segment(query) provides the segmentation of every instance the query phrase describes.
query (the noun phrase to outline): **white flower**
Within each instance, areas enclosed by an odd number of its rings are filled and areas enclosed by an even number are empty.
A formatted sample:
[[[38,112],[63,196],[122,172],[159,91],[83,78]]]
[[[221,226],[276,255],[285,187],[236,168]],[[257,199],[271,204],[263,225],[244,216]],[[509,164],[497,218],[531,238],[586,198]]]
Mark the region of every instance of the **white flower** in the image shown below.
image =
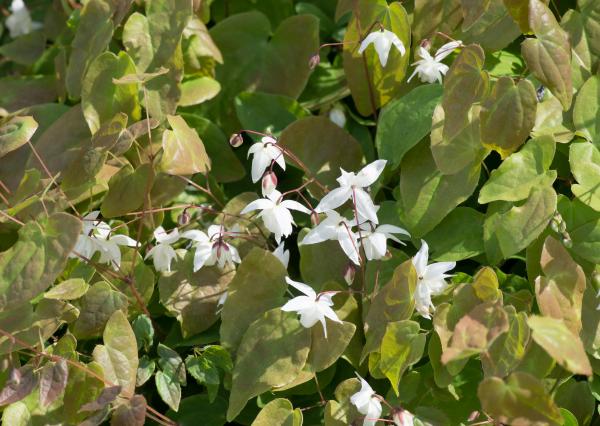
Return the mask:
[[[282,241],[278,246],[272,253],[277,259],[279,259],[286,269],[287,269],[289,262],[290,254],[288,250],[285,250],[284,244]]]
[[[70,257],[76,257],[80,255],[90,260],[96,252],[100,251],[101,255],[99,261],[101,263],[110,263],[114,269],[119,269],[121,262],[121,253],[119,247],[121,245],[133,247],[138,245],[137,241],[125,235],[117,234],[111,235],[111,227],[105,222],[97,220],[100,211],[92,211],[83,217],[83,228]]]
[[[387,250],[387,239],[390,239],[396,242],[404,245],[405,243],[396,238],[393,234],[403,234],[410,237],[410,235],[405,229],[391,225],[379,225],[372,232],[368,224],[361,225],[362,233],[361,243],[365,251],[365,254],[368,260],[375,260],[383,258],[386,254]]]
[[[178,229],[176,228],[170,233],[168,235],[162,226],[160,226],[154,230],[154,237],[157,243],[146,255],[144,259],[152,258],[154,266],[157,271],[164,271],[171,272],[171,262],[177,255],[175,250],[170,246],[179,240],[180,236]]]
[[[281,309],[287,312],[297,312],[300,316],[300,322],[304,328],[310,328],[320,320],[323,327],[325,339],[327,338],[326,317],[333,321],[341,323],[341,321],[331,307],[335,303],[331,300],[334,294],[328,293],[317,295],[315,291],[309,286],[303,283],[297,282],[292,280],[286,276],[286,282],[304,294],[304,296],[299,296],[292,299],[285,304]]]
[[[375,392],[365,380],[357,374],[357,376],[361,382],[361,390],[352,395],[350,399],[352,404],[355,405],[358,411],[365,416],[363,423],[363,426],[372,426],[376,424],[381,415],[382,408],[380,399],[377,397]]]
[[[439,262],[428,265],[428,245],[423,239],[421,247],[412,260],[415,267],[418,279],[414,297],[417,311],[420,315],[426,318],[430,318],[430,314],[435,308],[431,300],[431,295],[439,295],[446,289],[448,285],[444,279],[451,276],[445,273],[456,266],[456,262]]]
[[[341,107],[336,106],[329,111],[329,118],[333,123],[342,128],[344,128],[346,123],[346,117],[344,111]]]
[[[10,9],[12,13],[5,19],[5,24],[9,31],[11,37],[14,38],[27,34],[32,31],[42,27],[41,23],[32,21],[31,17],[27,8],[22,0],[13,0]]]
[[[446,74],[449,68],[450,67],[440,62],[446,57],[456,48],[462,45],[462,41],[454,41],[445,44],[438,49],[434,57],[432,57],[426,49],[422,47],[419,48],[419,55],[422,58],[411,65],[417,65],[413,73],[409,78],[408,83],[417,73],[422,82],[433,83],[437,81],[441,84],[442,82],[442,75]]]
[[[314,228],[308,232],[304,238],[299,244],[304,245],[314,244],[330,240],[338,241],[343,251],[356,265],[360,265],[359,253],[358,250],[359,244],[357,234],[352,229],[353,223],[340,215],[334,210],[326,212],[327,217]]]
[[[356,174],[352,172],[347,172],[341,169],[341,176],[336,179],[340,187],[332,190],[324,196],[315,210],[320,213],[335,209],[345,203],[347,200],[352,199],[356,206],[356,210],[360,218],[363,218],[377,224],[378,220],[376,213],[377,210],[368,192],[363,189],[368,187],[375,182],[382,172],[387,162],[386,160],[377,160],[367,165]]]
[[[272,190],[267,196],[267,198],[258,199],[251,202],[241,211],[242,215],[254,210],[261,210],[258,216],[262,218],[267,229],[275,234],[275,238],[278,244],[282,237],[288,237],[292,232],[292,227],[295,223],[291,214],[290,210],[294,210],[310,214],[310,210],[298,202],[291,200],[282,200],[281,193],[277,190]]]
[[[274,160],[284,171],[286,167],[282,150],[277,145],[277,141],[274,137],[266,136],[262,137],[261,141],[253,144],[248,151],[248,156],[253,155],[251,174],[253,183],[259,182],[264,172],[271,164]]]
[[[183,233],[182,237],[192,240],[196,249],[194,256],[194,266],[193,271],[196,272],[204,266],[212,266],[216,264],[223,269],[227,264],[232,266],[236,263],[240,263],[241,259],[236,248],[224,241],[224,228],[219,225],[212,225],[207,229],[207,233],[197,230],[191,230]]]
[[[396,34],[391,31],[382,28],[381,30],[375,31],[369,34],[362,42],[357,53],[362,54],[369,45],[369,44],[373,43],[380,60],[381,65],[383,68],[387,64],[388,58],[392,45],[396,47],[400,53],[401,56],[407,52],[402,41],[398,38]]]

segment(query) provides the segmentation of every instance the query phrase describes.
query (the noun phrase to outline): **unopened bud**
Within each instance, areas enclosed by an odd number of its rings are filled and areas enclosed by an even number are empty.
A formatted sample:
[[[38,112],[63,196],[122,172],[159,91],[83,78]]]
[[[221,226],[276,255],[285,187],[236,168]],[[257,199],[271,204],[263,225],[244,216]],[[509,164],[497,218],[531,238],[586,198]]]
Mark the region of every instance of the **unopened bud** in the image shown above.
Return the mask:
[[[318,225],[320,221],[319,222],[319,217],[317,212],[316,211],[312,211],[310,215],[311,223],[314,226]]]
[[[262,192],[263,196],[267,197],[274,189],[275,191],[278,181],[277,177],[273,171],[269,171],[263,176],[261,186],[262,184]]]
[[[242,145],[243,143],[243,138],[241,134],[239,133],[235,133],[230,137],[229,142],[232,147],[236,148]]]
[[[309,62],[309,67],[310,69],[314,69],[320,62],[320,57],[319,53],[317,53],[310,57]]]
[[[349,287],[353,282],[355,278],[356,272],[356,266],[351,262],[349,262],[346,266],[343,273],[344,279]]]
[[[393,419],[395,426],[412,426],[414,423],[414,418],[413,414],[406,410],[402,409],[396,409],[398,410],[394,410],[393,417]]]
[[[190,221],[191,218],[188,212],[187,213],[187,209],[184,209],[182,213],[178,216],[177,220],[179,225],[182,226],[183,226],[187,225]]]
[[[561,221],[558,226],[559,232],[564,233],[566,232],[566,223],[563,221]]]
[[[420,47],[424,48],[425,50],[429,51],[431,47],[431,41],[428,39],[423,39],[420,44]]]
[[[554,218],[553,218],[550,223],[550,226],[553,232],[559,233],[559,222]]]
[[[563,245],[567,248],[572,248],[573,244],[572,239],[571,241],[570,237],[567,236],[562,239]]]

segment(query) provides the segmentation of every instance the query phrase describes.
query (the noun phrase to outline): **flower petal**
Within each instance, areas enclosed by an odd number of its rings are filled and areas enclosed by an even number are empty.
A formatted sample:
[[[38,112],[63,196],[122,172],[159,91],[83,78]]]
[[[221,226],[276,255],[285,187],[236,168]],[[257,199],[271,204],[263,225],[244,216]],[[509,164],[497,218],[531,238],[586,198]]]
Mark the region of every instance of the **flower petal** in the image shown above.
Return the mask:
[[[303,283],[292,280],[288,277],[285,278],[285,279],[287,283],[291,286],[295,288],[304,294],[309,297],[314,301],[315,300],[317,295],[313,288]]]

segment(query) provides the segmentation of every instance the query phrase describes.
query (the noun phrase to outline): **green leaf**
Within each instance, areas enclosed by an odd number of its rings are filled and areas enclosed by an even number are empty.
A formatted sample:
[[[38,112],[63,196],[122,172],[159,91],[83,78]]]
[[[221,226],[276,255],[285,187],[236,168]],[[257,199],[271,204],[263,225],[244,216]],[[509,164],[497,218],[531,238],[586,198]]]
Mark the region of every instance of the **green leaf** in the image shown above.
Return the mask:
[[[582,326],[581,322],[582,302],[586,285],[586,279],[583,269],[574,261],[564,246],[552,237],[547,237],[543,245],[540,262],[544,276],[537,277],[535,283],[535,290],[538,306],[542,315],[563,320],[565,324],[574,334],[579,335]]]
[[[584,84],[579,91],[576,98],[573,110],[573,122],[578,133],[586,139],[596,145],[596,147],[600,146],[599,140],[600,138],[600,120],[598,116],[600,112],[600,105],[598,100],[600,95],[600,80],[598,76],[591,76]]]
[[[325,283],[333,281],[346,285],[343,276],[345,268],[348,264],[348,259],[337,241],[326,241],[318,244],[304,245],[298,245],[300,257],[300,263],[299,267],[303,282],[307,283],[313,287],[318,292]],[[305,237],[309,230],[304,227],[298,235],[298,241],[301,241]],[[327,258],[327,262],[323,262],[323,258]]]
[[[156,368],[156,364],[154,360],[151,360],[145,355],[140,358],[137,372],[136,383],[137,387],[141,386],[149,380],[154,373]]]
[[[415,290],[417,282],[416,271],[410,259],[409,259],[396,268],[390,281],[384,285],[378,293],[373,298],[366,317],[364,323],[366,338],[366,342],[361,355],[361,363],[365,359],[368,354],[374,351],[378,351],[384,338],[387,328],[388,323],[401,321],[409,319],[412,315],[414,308],[414,303],[413,294]]]
[[[530,338],[530,331],[527,325],[527,314],[524,312],[516,312],[512,306],[505,306],[505,310],[508,316],[508,329],[506,333],[499,335],[487,350],[481,354],[481,362],[486,377],[494,376],[501,377],[505,377],[514,370],[525,356],[526,348]]]
[[[162,400],[172,409],[177,413],[181,399],[181,386],[179,382],[172,377],[158,370],[155,375],[155,382],[157,390]]]
[[[193,114],[182,113],[181,117],[188,123],[190,127],[196,131],[203,142],[208,156],[211,162],[211,174],[218,182],[227,183],[237,181],[244,177],[245,173],[244,167],[233,151],[226,136],[219,127],[203,117]]]
[[[194,254],[191,250],[183,259],[177,259],[173,266],[174,273],[162,276],[159,280],[158,285],[161,304],[168,310],[170,314],[176,317],[180,324],[183,337],[188,337],[206,330],[218,320],[217,310],[217,303],[223,292],[227,291],[227,287],[237,273],[231,268],[223,270],[216,266],[204,267],[193,273]]]
[[[457,173],[450,175],[443,175],[437,167],[427,143],[421,142],[404,157],[400,170],[400,217],[413,238],[419,238],[431,230],[437,225],[457,206],[468,198],[475,189],[479,179],[480,167],[466,167]]]
[[[351,424],[356,420],[362,417],[350,400],[351,395],[355,394],[361,389],[361,385],[358,379],[354,378],[350,378],[340,383],[335,390],[335,400],[329,400],[325,408],[325,418],[324,420],[325,426],[346,426]]]
[[[295,99],[286,96],[266,93],[254,92],[242,92],[235,99],[235,107],[237,116],[243,128],[263,132],[267,132],[277,136],[289,125],[299,119],[310,116],[310,112],[301,106]]]
[[[168,115],[167,118],[172,130],[164,130],[162,142],[163,152],[161,163],[161,167],[164,172],[173,175],[190,175],[196,173],[205,173],[209,171],[211,167],[211,162],[206,152],[204,145],[197,132],[189,126],[181,116],[176,116]]]
[[[54,281],[64,268],[68,257],[74,247],[82,228],[81,221],[75,217],[66,213],[54,213],[47,219],[29,222],[19,230],[19,241],[9,249],[0,254],[0,312],[12,306],[20,305],[33,299],[46,290]]]
[[[151,186],[153,176],[152,165],[146,162],[134,171],[132,166],[128,164],[123,167],[115,174],[110,179],[108,183],[109,189],[103,200],[101,207],[102,215],[107,218],[117,217],[136,210],[143,205],[145,195]]]
[[[573,94],[571,68],[571,48],[568,36],[565,31],[561,29],[552,11],[541,0],[529,0],[529,24],[536,38],[528,38],[522,42],[522,54],[528,67],[542,84],[550,89],[554,95],[561,103],[565,112],[570,108]]]
[[[471,258],[484,252],[483,235],[484,214],[468,207],[457,207],[448,214],[433,230],[426,234],[423,238],[430,245],[431,249],[430,257],[434,260],[439,261],[456,261]]]
[[[132,395],[135,389],[138,361],[137,346],[135,336],[124,312],[118,309],[111,316],[107,322],[103,335],[103,339],[104,345],[97,345],[94,350],[93,355],[95,361],[102,366],[104,373],[104,378],[114,384],[119,384],[122,388],[122,394],[127,395]]]
[[[423,354],[426,340],[426,334],[419,333],[420,329],[419,323],[408,320],[392,322],[388,323],[379,349],[380,357],[377,367],[389,380],[397,396],[399,393],[399,384],[406,369],[420,360]]]
[[[232,376],[232,384],[227,417],[228,421],[232,421],[241,411],[249,399],[273,388],[284,386],[294,380],[301,371],[306,362],[310,346],[310,331],[302,326],[298,320],[296,314],[284,312],[278,307],[265,313],[252,323],[244,335],[239,348]]]
[[[282,398],[278,398],[265,405],[250,426],[302,426],[302,412],[298,409],[294,410],[290,401]]]
[[[32,116],[17,116],[19,117],[14,117],[0,125],[0,158],[26,144],[32,137],[38,128],[38,124]]]
[[[508,315],[501,305],[495,302],[488,302],[476,306],[459,320],[454,327],[453,334],[448,346],[443,352],[441,360],[444,364],[472,356],[488,350],[497,337],[509,330]]]
[[[547,227],[556,208],[557,198],[556,193],[551,186],[533,188],[527,200],[517,205],[499,202],[491,204],[488,208],[484,225],[484,243],[488,260],[494,264],[524,249],[538,237]]]
[[[575,255],[588,261],[596,264],[600,263],[600,217],[597,212],[577,199],[570,201],[567,197],[561,196],[558,203],[558,210],[566,223],[569,236],[573,244],[571,250]]]
[[[294,122],[283,130],[280,139],[280,144],[293,152],[306,166],[310,172],[307,178],[314,176],[325,185],[332,186],[338,186],[336,179],[340,174],[340,168],[347,170],[357,170],[360,166],[362,155],[360,146],[356,139],[343,129],[336,125],[327,118],[322,116],[318,117],[305,117]],[[298,167],[298,165],[286,158],[291,166]]]
[[[222,309],[221,317],[222,321],[220,331],[221,341],[224,346],[234,350],[238,347],[249,325],[266,311],[284,305],[284,295],[286,288],[285,279],[287,272],[280,261],[270,253],[255,247],[242,261],[238,268],[234,278],[228,285],[228,298]]]
[[[226,422],[225,414],[227,407],[227,401],[221,397],[217,397],[213,403],[209,401],[208,395],[204,394],[199,394],[188,397],[182,399],[177,412],[171,410],[167,413],[168,417],[176,421],[179,426],[196,426],[200,417],[202,420],[202,424],[208,426],[223,426]]]
[[[520,151],[512,154],[501,163],[500,167],[492,171],[488,180],[480,190],[478,202],[484,204],[494,201],[518,201],[528,198],[532,188],[550,186],[556,178],[556,171],[548,170],[554,157],[556,144],[551,136],[541,136],[527,142]]]
[[[596,401],[590,389],[589,383],[584,381],[577,381],[572,378],[557,387],[555,399],[556,404],[560,406],[564,418],[564,411],[566,411],[571,415],[571,423],[566,423],[564,426],[571,424],[577,425],[579,424],[583,425],[590,424],[595,413],[596,409]],[[572,422],[575,418],[575,423]]]
[[[509,14],[502,0],[491,0],[488,8],[473,24],[467,31],[460,35],[464,43],[476,43],[488,51],[494,51],[506,48],[521,34],[518,26]],[[473,1],[478,4],[478,0]]]
[[[311,328],[311,348],[304,368],[312,373],[316,373],[324,370],[333,365],[343,354],[353,337],[357,327],[352,323],[344,321],[340,323],[329,321],[327,323],[327,339],[324,335],[323,327],[315,326]]]
[[[504,5],[523,33],[530,33],[529,18],[529,14],[528,1],[518,0],[503,0]]]
[[[445,117],[443,135],[445,139],[453,139],[468,123],[468,112],[474,103],[480,101],[487,91],[489,83],[489,76],[483,69],[485,56],[483,49],[476,45],[465,46],[454,61],[446,75],[444,83],[444,91],[442,102]]]
[[[80,412],[80,409],[87,403],[93,402],[100,396],[102,391],[106,385],[97,377],[103,377],[103,368],[95,362],[92,362],[87,364],[83,364],[85,368],[96,374],[97,376],[92,375],[88,372],[79,368],[69,365],[68,379],[63,399],[64,406],[61,409],[65,424],[79,424],[90,414],[86,412]]]
[[[145,348],[146,352],[148,352],[153,344],[154,334],[154,328],[151,320],[146,314],[141,314],[132,322],[132,326],[135,336],[138,350]]]
[[[71,331],[79,339],[93,338],[99,336],[102,332],[107,322],[116,310],[126,310],[128,304],[126,296],[120,292],[113,290],[107,282],[101,281],[91,286],[81,301],[81,313],[78,319],[74,323]]]
[[[393,168],[399,166],[404,155],[431,131],[431,118],[435,107],[441,98],[442,94],[442,87],[437,84],[418,86],[405,95],[388,103],[381,111],[379,116],[375,143],[380,158],[389,160],[388,167]]]
[[[184,107],[200,104],[213,98],[220,92],[221,86],[218,81],[210,77],[200,77],[193,79],[187,80],[181,84],[181,97],[179,101],[179,106]]]
[[[580,338],[569,330],[562,320],[534,315],[529,317],[527,322],[532,331],[532,338],[538,344],[563,367],[575,374],[592,375],[592,368]]]
[[[600,212],[600,151],[596,146],[591,143],[574,143],[570,145],[569,156],[569,163],[573,174],[578,183],[571,185],[571,190],[578,199],[598,212]]]
[[[513,424],[547,424],[553,426],[562,425],[562,417],[558,408],[552,400],[551,396],[546,392],[541,381],[526,373],[518,372],[512,374],[505,380],[495,377],[484,379],[479,385],[477,392],[483,408],[487,413],[502,423]]]
[[[354,102],[359,113],[365,117],[374,113],[373,108],[379,108],[385,105],[400,94],[410,59],[411,36],[409,19],[406,10],[398,1],[389,5],[383,0],[358,3],[353,10],[352,18],[348,24],[344,37],[343,62],[345,73]],[[393,32],[401,40],[407,52],[403,55],[392,45],[386,66],[382,67],[378,56],[373,46],[369,46],[362,54],[358,53],[359,43],[366,35],[365,30],[378,31],[377,27],[372,27],[375,22],[379,23],[385,29]]]
[[[483,145],[498,152],[504,158],[519,148],[528,137],[535,123],[537,103],[536,91],[532,83],[527,80],[521,80],[515,85],[511,77],[501,77],[495,84],[491,94],[483,104],[481,112],[481,138]],[[512,123],[508,127],[506,123]]]
[[[176,351],[161,343],[159,343],[157,349],[159,357],[158,363],[162,371],[165,375],[183,385],[187,385],[185,367],[184,361]]]
[[[81,98],[84,116],[92,134],[96,133],[104,123],[110,120],[119,112],[127,114],[133,122],[141,119],[141,108],[138,101],[138,93],[137,84],[113,84],[113,78],[121,77],[128,74],[135,73],[135,65],[130,57],[124,52],[119,52],[118,56],[110,52],[105,52],[94,60],[89,66],[82,84],[81,93]]]
[[[44,297],[48,299],[69,300],[77,299],[83,296],[89,289],[89,285],[83,279],[79,278],[72,278],[64,281],[53,287],[44,294]]]
[[[240,93],[247,90],[283,95],[293,98],[299,97],[307,82],[310,72],[307,60],[318,50],[318,21],[316,17],[309,15],[290,16],[282,21],[272,35],[271,26],[266,16],[259,12],[255,11],[230,16],[211,28],[210,34],[217,46],[223,54],[224,64],[216,69],[216,78],[221,84],[222,90],[216,98],[205,105],[211,106],[211,112],[218,118],[218,122],[228,133],[240,130],[235,116],[233,99]]]

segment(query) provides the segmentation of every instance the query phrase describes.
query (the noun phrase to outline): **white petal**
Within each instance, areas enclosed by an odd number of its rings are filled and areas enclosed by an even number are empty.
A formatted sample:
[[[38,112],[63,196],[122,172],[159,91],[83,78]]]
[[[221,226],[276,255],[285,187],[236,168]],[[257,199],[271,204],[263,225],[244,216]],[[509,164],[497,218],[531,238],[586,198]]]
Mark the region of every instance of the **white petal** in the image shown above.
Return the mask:
[[[375,40],[374,44],[375,48],[380,60],[381,66],[384,67],[386,66],[392,44],[392,41],[384,35]],[[384,33],[388,30],[384,30]]]
[[[334,310],[329,306],[327,304],[321,303],[321,298],[317,303],[319,307],[320,312],[326,317],[335,322],[342,323],[342,322],[339,318]]]
[[[199,270],[205,265],[207,261],[210,257],[212,253],[212,246],[207,243],[205,244],[199,244],[196,248],[194,255],[194,262],[193,273]]]
[[[413,258],[413,264],[415,267],[418,276],[424,276],[427,269],[428,257],[428,247],[427,243],[423,240],[421,240],[421,246],[420,248]]]
[[[377,160],[362,168],[356,175],[356,184],[363,187],[367,187],[373,184],[379,177],[383,171],[387,163],[387,160]]]
[[[271,162],[271,158],[262,150],[255,153],[252,161],[251,172],[253,184],[259,181],[267,168],[268,168]]]
[[[358,240],[355,234],[350,230],[343,227],[338,227],[337,238],[340,245],[345,254],[349,257],[349,259],[357,265],[360,265],[360,261],[358,251]]]
[[[323,197],[315,209],[316,212],[321,213],[331,210],[333,210],[337,208],[346,202],[351,196],[352,192],[352,188],[347,186],[343,186],[332,190]]]
[[[332,239],[336,239],[337,235],[336,226],[323,221],[318,225],[307,233],[303,240],[298,245],[307,245],[314,244],[326,241]]]
[[[445,273],[455,268],[457,262],[437,262],[439,263],[434,263],[427,266],[425,274],[423,275],[424,279],[433,279],[439,277],[446,277]]]
[[[269,209],[275,206],[274,202],[268,199],[262,198],[263,199],[258,199],[251,202],[239,213],[241,214],[245,214],[251,211],[261,209],[259,210]]]
[[[301,292],[312,299],[313,301],[315,300],[317,295],[313,288],[303,283],[292,280],[288,277],[285,278],[285,279],[287,283]]]
[[[296,201],[292,200],[285,200],[280,203],[281,206],[285,208],[302,212],[306,214],[310,214],[312,212],[302,204]]]
[[[277,248],[272,252],[274,256],[278,258],[287,270],[290,255],[289,251],[284,249],[284,243],[280,243]]]
[[[360,188],[353,188],[353,196],[355,197],[356,209],[359,215],[360,216],[376,224],[378,223],[377,213],[377,209],[372,200],[370,196],[367,192]]]
[[[121,234],[116,234],[111,237],[109,241],[113,242],[119,245],[125,245],[131,247],[136,247],[138,244],[138,242],[128,236]]]
[[[435,55],[435,60],[438,62],[442,60],[453,52],[454,50],[462,45],[462,41],[453,41],[445,44],[440,47],[437,51]]]
[[[386,30],[386,35],[391,42],[393,46],[395,46],[398,50],[401,56],[405,55],[406,51],[406,49],[403,43],[398,37],[396,34],[390,31]]]
[[[369,260],[375,260],[384,257],[387,251],[386,236],[381,233],[377,232],[370,235],[365,239],[363,244],[365,249],[365,254]]]
[[[375,426],[382,413],[382,409],[381,402],[376,398],[372,398],[369,402],[368,410],[366,414],[365,413],[365,418],[363,422],[363,426]]]
[[[377,38],[381,37],[380,31],[374,31],[376,32],[372,32],[363,39],[358,50],[358,54],[362,54],[369,44],[374,43]]]
[[[315,304],[314,300],[306,296],[299,296],[290,300],[285,304],[280,309],[287,312],[298,312],[304,310],[309,309]]]
[[[190,230],[183,232],[181,235],[182,238],[189,239],[193,241],[201,243],[203,242],[205,243],[209,241],[209,237],[203,231],[197,230]]]
[[[377,232],[380,232],[386,234],[402,234],[406,235],[410,238],[410,233],[404,229],[400,227],[392,225],[386,224],[382,224],[384,225],[379,225],[376,229]]]

